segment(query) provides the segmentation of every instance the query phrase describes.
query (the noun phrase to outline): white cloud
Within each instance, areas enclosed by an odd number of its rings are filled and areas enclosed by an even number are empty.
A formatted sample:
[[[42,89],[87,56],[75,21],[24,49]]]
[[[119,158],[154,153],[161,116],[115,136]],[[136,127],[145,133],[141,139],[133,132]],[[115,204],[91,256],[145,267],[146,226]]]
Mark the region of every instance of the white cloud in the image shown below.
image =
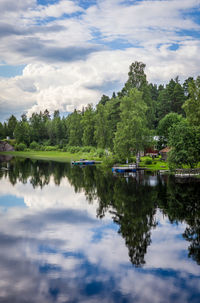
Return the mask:
[[[199,11],[200,0],[196,0],[134,1],[110,0],[100,0],[86,9],[81,8],[78,1],[60,1],[46,6],[37,4],[35,0],[18,1],[14,3],[10,0],[6,1],[2,0],[0,4],[1,13],[0,32],[1,41],[0,46],[0,61],[15,65],[23,64],[27,65],[22,75],[11,79],[0,79],[1,96],[0,107],[4,113],[18,112],[23,109],[29,112],[43,110],[47,108],[51,111],[57,108],[61,111],[67,111],[76,107],[80,108],[89,103],[96,103],[102,94],[109,94],[120,89],[127,78],[128,68],[131,63],[137,60],[142,61],[147,65],[146,71],[149,81],[160,83],[167,82],[173,77],[179,75],[182,80],[189,77],[198,75],[200,44],[199,38],[194,38],[191,32],[197,35],[200,27],[191,14],[194,10]],[[174,43],[179,48],[175,51],[170,49]]]
[[[48,4],[47,6],[43,5],[40,5],[38,6],[34,9],[29,11],[28,18],[29,16],[32,18],[41,18],[53,17],[57,18],[62,16],[65,14],[71,14],[73,13],[82,11],[83,10],[72,1],[68,0],[59,0],[61,1],[55,4]]]

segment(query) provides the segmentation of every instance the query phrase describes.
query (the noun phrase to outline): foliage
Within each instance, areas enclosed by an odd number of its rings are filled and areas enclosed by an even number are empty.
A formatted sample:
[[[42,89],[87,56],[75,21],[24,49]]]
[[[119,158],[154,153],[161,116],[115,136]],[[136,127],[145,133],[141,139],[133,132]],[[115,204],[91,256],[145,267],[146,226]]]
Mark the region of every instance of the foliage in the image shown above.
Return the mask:
[[[31,148],[29,149],[36,150],[40,150],[40,146],[37,142],[33,141],[33,143],[32,141],[29,147]]]
[[[169,165],[171,169],[178,167],[182,168],[185,164],[186,165],[192,168],[196,166],[200,160],[200,127],[196,127],[189,125],[189,124],[186,120],[182,120],[171,128],[170,133],[169,142],[172,149],[169,154],[168,161],[169,161]]]
[[[69,115],[67,121],[67,125],[69,140],[69,145],[72,146],[82,146],[83,130],[81,123],[82,119],[82,113],[79,111],[75,110],[72,114]]]
[[[58,146],[44,146],[43,149],[45,151],[54,151],[58,150]]]
[[[97,107],[95,119],[94,134],[94,138],[96,143],[98,147],[103,148],[108,147],[108,138],[109,134],[108,121],[108,114],[107,107],[103,106],[100,102]]]
[[[136,89],[132,89],[129,93],[129,95],[123,97],[120,105],[121,113],[120,117],[121,119],[117,126],[117,129],[114,140],[114,150],[117,155],[122,159],[130,158],[132,154],[136,155],[139,151],[143,150],[145,145],[147,141],[148,131],[146,125],[147,123],[145,115],[147,108],[142,98],[142,93]]]
[[[29,145],[31,138],[31,129],[29,124],[28,123],[28,122],[21,121],[19,122],[18,122],[16,126],[14,131],[14,135],[16,139],[17,143],[26,143],[24,144]]]
[[[14,131],[17,124],[17,120],[15,116],[14,115],[10,115],[12,116],[8,119],[7,130],[7,131],[6,135],[10,137],[10,138],[14,138]]]
[[[147,158],[144,163],[147,165],[153,164],[152,163],[152,159],[148,158]]]
[[[82,141],[83,145],[89,146],[87,145],[93,145],[95,144],[94,140],[95,122],[95,113],[93,108],[91,104],[89,104],[84,111],[84,113],[82,117],[81,124],[83,128],[83,134]]]
[[[27,146],[25,145],[27,144],[21,143],[15,145],[15,150],[19,151],[23,151],[26,150]]]
[[[178,124],[183,118],[182,116],[176,113],[170,113],[165,116],[165,117],[160,120],[157,128],[157,132],[159,136],[159,149],[163,148],[163,147],[167,146],[169,138],[169,133],[172,126]]]
[[[3,139],[5,136],[5,132],[3,124],[0,122],[0,139]]]
[[[185,109],[186,115],[186,116],[190,124],[196,126],[200,126],[200,76],[198,76],[196,80],[191,80],[188,85],[189,97],[189,98],[185,103],[183,106],[184,111]]]

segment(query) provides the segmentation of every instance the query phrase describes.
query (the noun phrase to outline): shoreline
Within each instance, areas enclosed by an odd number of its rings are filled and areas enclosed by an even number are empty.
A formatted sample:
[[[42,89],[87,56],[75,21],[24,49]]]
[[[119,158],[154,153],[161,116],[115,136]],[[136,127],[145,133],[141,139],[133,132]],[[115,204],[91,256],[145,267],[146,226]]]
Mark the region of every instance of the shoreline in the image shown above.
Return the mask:
[[[101,167],[106,167],[108,168],[114,166],[112,165],[105,165],[104,160],[105,158],[96,157],[94,156],[90,153],[74,153],[59,151],[6,151],[8,152],[4,151],[0,153],[0,155],[17,157],[20,158],[28,158],[37,160],[52,161],[67,163],[69,163],[72,161],[76,161],[82,159],[100,161],[103,163],[99,164],[103,166]],[[141,161],[139,167],[139,169],[143,169],[147,171],[155,172],[159,172],[169,174],[175,175],[175,172],[169,170],[168,163],[164,162],[159,159],[154,160],[154,163],[150,164],[145,164],[145,161],[147,157],[141,157]],[[197,174],[198,175],[192,177],[198,177],[199,179],[200,175]],[[121,164],[122,166],[126,164]]]
[[[68,163],[74,160],[74,161],[82,159],[100,161],[102,161],[102,166],[104,166],[104,159],[106,158],[95,157],[97,156],[92,155],[92,153],[74,153],[59,151],[6,151],[2,152],[0,152],[0,155],[7,155],[15,157],[28,158],[33,159],[44,160],[48,161],[49,160],[60,162]],[[168,167],[166,163],[160,162],[158,159],[156,164],[149,164],[151,165],[144,164],[144,162],[146,158],[144,157],[140,164],[139,168],[151,171],[157,171],[164,170],[162,171],[168,170]],[[107,165],[112,167],[114,165]],[[127,165],[125,164],[120,164],[123,165]]]

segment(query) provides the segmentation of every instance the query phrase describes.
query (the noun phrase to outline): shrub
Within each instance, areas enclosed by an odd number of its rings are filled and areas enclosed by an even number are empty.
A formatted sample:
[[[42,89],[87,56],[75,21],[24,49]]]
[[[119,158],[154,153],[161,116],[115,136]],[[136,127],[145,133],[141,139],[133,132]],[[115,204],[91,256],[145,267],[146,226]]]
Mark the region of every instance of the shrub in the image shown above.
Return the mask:
[[[144,163],[147,165],[151,165],[152,163],[152,159],[148,158],[147,158]]]
[[[77,153],[81,151],[81,147],[75,146],[70,146],[68,149],[69,152],[72,153]]]
[[[37,142],[33,141],[32,143],[31,141],[30,148],[30,149],[35,150],[40,150],[40,146]]]
[[[131,156],[130,160],[132,163],[136,163],[136,157],[135,156]]]
[[[45,146],[44,149],[46,151],[54,151],[58,150],[58,146]]]
[[[50,146],[51,142],[50,144],[50,140],[44,140],[43,142],[43,146]]]
[[[91,153],[89,152],[94,152],[95,151],[95,147],[91,146],[83,146],[82,148],[82,152]]]
[[[121,160],[118,156],[114,155],[109,155],[111,156],[104,157],[103,160],[103,166],[108,167],[112,167],[114,164],[122,162],[121,161]]]
[[[19,151],[23,151],[27,148],[26,144],[22,143],[17,144],[15,146],[15,150]]]
[[[98,148],[94,154],[94,156],[100,157],[100,158],[104,156],[105,156],[105,152],[104,149]]]

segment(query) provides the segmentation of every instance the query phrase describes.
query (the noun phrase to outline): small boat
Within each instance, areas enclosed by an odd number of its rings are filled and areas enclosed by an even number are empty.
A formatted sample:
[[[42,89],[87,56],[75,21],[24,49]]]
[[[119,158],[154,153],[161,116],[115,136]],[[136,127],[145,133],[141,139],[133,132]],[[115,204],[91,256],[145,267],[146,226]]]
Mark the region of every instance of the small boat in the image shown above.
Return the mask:
[[[136,170],[136,165],[134,164],[130,164],[132,165],[124,166],[115,166],[112,168],[112,172],[119,173],[134,172],[136,172],[137,168]]]
[[[81,159],[78,161],[72,161],[71,164],[74,165],[91,165],[95,164],[95,161],[93,160],[89,160]]]

